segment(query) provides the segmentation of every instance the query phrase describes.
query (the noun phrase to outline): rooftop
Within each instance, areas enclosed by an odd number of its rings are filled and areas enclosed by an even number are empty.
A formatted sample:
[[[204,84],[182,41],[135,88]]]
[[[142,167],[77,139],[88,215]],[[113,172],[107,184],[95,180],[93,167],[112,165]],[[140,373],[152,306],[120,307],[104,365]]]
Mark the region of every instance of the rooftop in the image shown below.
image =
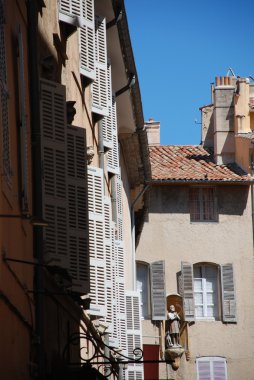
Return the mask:
[[[235,164],[221,165],[217,165],[214,160],[212,152],[198,145],[197,146],[193,145],[163,145],[159,146],[149,146],[152,175],[152,181],[193,182],[205,182],[209,181],[220,182],[248,182],[253,181],[253,177],[244,172],[240,167]]]

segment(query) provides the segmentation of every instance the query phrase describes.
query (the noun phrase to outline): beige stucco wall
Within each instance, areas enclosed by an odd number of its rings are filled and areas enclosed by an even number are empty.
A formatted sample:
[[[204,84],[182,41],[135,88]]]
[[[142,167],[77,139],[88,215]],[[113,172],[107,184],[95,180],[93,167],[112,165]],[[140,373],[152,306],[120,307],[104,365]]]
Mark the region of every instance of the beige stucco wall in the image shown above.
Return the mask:
[[[219,214],[219,223],[190,223],[188,200],[188,186],[166,186],[153,188],[150,193],[149,221],[145,223],[137,251],[136,258],[149,263],[158,260],[165,260],[166,276],[166,290],[168,294],[177,292],[176,273],[181,270],[181,261],[186,261],[193,264],[199,262],[212,262],[218,264],[233,263],[237,304],[237,324],[224,324],[220,321],[196,321],[194,325],[189,327],[189,345],[191,356],[190,362],[186,362],[182,356],[180,369],[174,373],[169,365],[169,378],[192,380],[196,379],[196,368],[195,359],[199,356],[223,356],[227,358],[228,380],[253,379],[254,365],[252,358],[254,354],[253,319],[252,312],[254,305],[252,294],[254,282],[253,269],[253,251],[251,205],[251,199],[248,187],[244,186],[221,186],[217,188],[217,198]],[[143,336],[157,336],[159,331],[148,321],[143,322]],[[157,339],[144,337],[143,343],[156,343]],[[166,365],[162,364],[161,369],[161,378],[166,378]]]

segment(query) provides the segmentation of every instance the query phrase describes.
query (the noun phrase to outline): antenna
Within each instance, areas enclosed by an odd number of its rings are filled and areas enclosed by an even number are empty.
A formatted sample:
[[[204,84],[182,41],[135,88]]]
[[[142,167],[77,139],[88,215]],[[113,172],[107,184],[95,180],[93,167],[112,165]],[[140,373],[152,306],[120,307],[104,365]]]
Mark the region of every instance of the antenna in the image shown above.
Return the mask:
[[[226,76],[228,77],[230,73],[231,73],[233,77],[237,77],[236,76],[232,68],[230,66],[227,72],[227,75]]]

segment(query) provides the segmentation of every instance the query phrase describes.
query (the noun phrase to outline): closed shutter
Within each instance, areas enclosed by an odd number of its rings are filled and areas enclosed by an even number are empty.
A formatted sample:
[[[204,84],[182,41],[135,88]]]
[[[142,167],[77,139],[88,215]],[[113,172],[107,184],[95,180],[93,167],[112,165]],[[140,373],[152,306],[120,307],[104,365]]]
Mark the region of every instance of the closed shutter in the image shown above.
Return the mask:
[[[227,380],[227,372],[226,359],[221,357],[202,357],[197,359],[197,376],[198,380]]]
[[[116,278],[116,300],[117,322],[117,332],[119,340],[119,345],[125,353],[127,349],[126,319],[126,311],[125,288],[125,281],[124,258],[124,245],[122,241],[116,240],[115,243],[115,258],[116,266],[115,264],[116,272],[115,274]]]
[[[140,357],[140,352],[139,355],[134,355],[134,348],[142,348],[142,342],[141,321],[140,298],[139,292],[130,291],[126,291],[126,304],[127,326],[127,333],[128,357],[133,358],[134,360]],[[143,364],[131,364],[131,362],[128,366],[128,374],[133,371],[134,375],[134,380],[139,380],[143,379]]]
[[[103,173],[102,169],[89,166],[88,169],[88,196],[89,218],[89,241],[90,263],[90,291],[91,297],[90,314],[105,317],[106,315],[106,307],[105,303],[106,299],[106,270],[105,247],[104,215],[103,181]]]
[[[22,201],[21,203],[23,212],[28,212],[28,153],[27,128],[26,101],[25,82],[24,59],[23,39],[22,34],[20,29],[18,35],[18,55],[19,77],[19,98],[20,120],[20,147],[21,169],[21,197]]]
[[[44,253],[46,258],[51,260],[51,262],[68,269],[69,260],[68,259],[68,235],[67,231],[68,221],[67,191],[66,160],[66,119],[65,96],[65,87],[53,82],[42,80],[40,88],[40,99],[41,131],[43,184],[42,192],[43,196],[43,217],[49,224],[47,228],[43,230],[44,238]]]
[[[86,145],[86,133],[84,128],[72,127],[68,127],[67,132],[67,154],[68,198],[68,218],[69,226],[68,230],[69,238],[69,249],[70,265],[69,269],[73,282],[72,287],[74,291],[81,293],[88,293],[90,281],[89,278],[89,258],[88,235],[88,210],[87,187],[87,180]]]
[[[237,321],[236,316],[236,309],[235,288],[234,284],[233,265],[231,264],[224,264],[226,265],[221,265],[221,274],[222,296],[222,307],[223,321],[226,322],[235,322]]]
[[[191,264],[186,262],[182,262],[181,269],[182,283],[182,287],[183,295],[182,293],[184,307],[185,319],[187,321],[193,321],[195,318],[195,307],[194,302],[193,281],[193,268]]]
[[[93,24],[94,18],[94,0],[60,0],[59,5],[59,20],[68,23],[72,25],[80,26],[84,24],[84,22],[88,23]]]
[[[118,134],[117,124],[116,105],[116,100],[114,95],[112,95],[112,107],[110,107],[111,117],[111,124],[112,144],[112,149],[108,151],[108,171],[115,174],[119,174],[119,155]]]
[[[151,294],[152,314],[152,320],[166,320],[166,300],[165,277],[165,261],[157,261],[150,264],[151,289]]]
[[[0,1],[0,101],[1,99],[0,109],[2,129],[2,150],[3,170],[3,174],[9,183],[11,182],[11,175],[10,152],[10,142],[9,119],[9,96],[7,86],[7,68],[6,61],[5,38],[5,21],[3,5],[2,1]]]
[[[108,90],[107,67],[107,58],[106,35],[106,19],[96,16],[95,19],[95,64],[96,76],[95,80],[92,84],[92,112],[105,116],[108,116]]]

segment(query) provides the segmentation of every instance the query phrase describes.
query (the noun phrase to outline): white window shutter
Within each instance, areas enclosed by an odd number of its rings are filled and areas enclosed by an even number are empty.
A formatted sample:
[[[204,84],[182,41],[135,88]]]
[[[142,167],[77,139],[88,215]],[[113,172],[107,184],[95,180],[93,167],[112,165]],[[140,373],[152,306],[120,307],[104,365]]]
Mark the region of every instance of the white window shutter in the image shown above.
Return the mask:
[[[77,292],[82,293],[88,293],[90,284],[89,268],[88,225],[88,210],[87,187],[87,180],[86,145],[86,133],[84,128],[74,127],[69,126],[67,129],[67,172],[68,194],[68,220],[69,224],[68,228],[69,240],[69,253],[70,263],[69,270],[72,277],[72,289]]]
[[[111,234],[112,242],[111,247],[112,257],[111,261],[112,281],[112,290],[113,294],[112,305],[113,316],[112,321],[112,333],[110,333],[110,344],[114,347],[119,347],[118,328],[117,321],[118,323],[118,317],[117,310],[118,306],[117,287],[116,275],[117,271],[116,262],[117,258],[116,257],[115,232],[116,227],[114,222],[112,222],[111,227]]]
[[[195,318],[195,307],[194,300],[193,273],[193,268],[191,264],[186,262],[182,262],[181,267],[182,285],[183,295],[182,293],[184,307],[185,319],[187,321],[193,321]]]
[[[112,104],[112,94],[111,73],[111,65],[109,61],[108,60],[107,67],[107,73],[108,89],[107,95],[108,109],[108,116],[106,116],[102,119],[103,137],[103,144],[106,148],[111,149],[112,149],[113,145],[112,134],[113,125]]]
[[[196,362],[197,366],[197,379],[200,380],[227,380],[227,370],[226,359],[222,357],[199,357],[201,358],[197,358]]]
[[[210,361],[208,357],[207,359],[199,360],[197,360],[197,366],[198,380],[213,380],[211,376],[211,374]]]
[[[106,19],[98,16],[96,16],[95,19],[95,64],[96,76],[95,80],[92,84],[91,91],[92,89],[92,112],[105,116],[108,116],[108,89],[107,66],[107,57],[106,34]]]
[[[89,25],[94,22],[94,0],[59,0],[59,20],[67,23],[72,25],[81,26],[85,23]]]
[[[116,270],[115,274],[116,278],[116,300],[117,322],[117,332],[119,340],[119,345],[125,353],[127,349],[126,319],[126,310],[125,287],[125,273],[124,266],[125,268],[124,261],[124,245],[122,241],[116,240],[115,243],[115,266]]]
[[[66,154],[66,124],[65,87],[57,83],[41,80],[40,90],[41,140],[42,147],[43,195],[43,217],[49,224],[47,228],[43,230],[44,236],[44,253],[47,258],[53,260],[51,262],[68,269],[68,235],[67,231],[68,221],[67,197]]]
[[[20,28],[18,34],[18,54],[19,76],[19,98],[20,120],[20,147],[21,169],[21,187],[22,211],[27,213],[28,209],[28,152],[27,129],[26,97],[25,84],[24,56],[23,42],[23,38]]]
[[[104,209],[105,231],[105,246],[106,268],[106,315],[105,320],[109,325],[108,331],[112,336],[113,326],[113,283],[112,258],[113,260],[112,253],[112,221],[111,202],[110,197],[104,197]]]
[[[109,107],[111,115],[111,135],[112,135],[111,139],[112,143],[112,147],[113,148],[108,151],[108,171],[115,174],[119,174],[119,155],[118,134],[117,124],[116,105],[116,100],[114,94],[112,96],[112,105],[113,106]]]
[[[229,263],[230,264],[221,265],[221,275],[222,297],[222,307],[223,321],[226,322],[235,322],[237,321],[236,316],[236,306],[235,289],[234,282],[233,265]]]
[[[89,78],[94,81],[96,77],[95,62],[95,34],[94,11],[94,7],[93,0],[86,0],[86,7],[83,7],[83,14],[82,25],[80,29],[80,73],[84,76]]]
[[[123,192],[121,176],[119,175],[117,176],[115,176],[116,194],[116,201],[117,211],[116,230],[116,235],[118,240],[123,240],[123,203],[122,190]]]
[[[90,292],[92,300],[90,306],[90,314],[105,317],[106,315],[106,308],[105,304],[106,296],[106,270],[105,247],[104,205],[103,186],[103,171],[99,168],[88,166],[88,196],[89,218],[89,241],[90,263]]]
[[[135,348],[142,348],[142,343],[141,320],[140,297],[140,292],[126,291],[126,304],[127,326],[127,333],[128,357],[135,359],[141,356],[136,356],[133,352]],[[134,373],[134,380],[140,380],[144,378],[143,373],[143,364],[131,364],[131,362],[128,366],[128,375],[129,371]]]
[[[165,261],[158,261],[151,263],[150,267],[151,289],[151,294],[152,314],[152,320],[166,320],[166,300],[165,277]]]

